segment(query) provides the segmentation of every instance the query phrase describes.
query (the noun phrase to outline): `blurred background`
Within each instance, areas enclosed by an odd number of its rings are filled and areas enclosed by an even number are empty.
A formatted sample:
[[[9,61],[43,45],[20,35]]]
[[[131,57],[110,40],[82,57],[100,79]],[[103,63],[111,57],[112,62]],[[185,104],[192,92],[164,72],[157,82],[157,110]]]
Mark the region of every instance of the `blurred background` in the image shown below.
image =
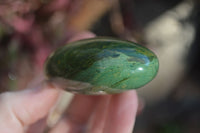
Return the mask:
[[[160,63],[160,68],[157,76],[152,82],[138,90],[141,101],[139,107],[144,109],[138,112],[134,133],[200,133],[200,50],[200,1],[196,0],[0,0],[0,92],[17,90],[26,88],[43,70],[44,61],[51,51],[64,44],[73,36],[84,31],[92,31],[98,36],[110,36],[137,42],[154,51],[158,56]],[[54,124],[66,107],[73,94],[65,93],[49,117],[49,124],[50,128]]]

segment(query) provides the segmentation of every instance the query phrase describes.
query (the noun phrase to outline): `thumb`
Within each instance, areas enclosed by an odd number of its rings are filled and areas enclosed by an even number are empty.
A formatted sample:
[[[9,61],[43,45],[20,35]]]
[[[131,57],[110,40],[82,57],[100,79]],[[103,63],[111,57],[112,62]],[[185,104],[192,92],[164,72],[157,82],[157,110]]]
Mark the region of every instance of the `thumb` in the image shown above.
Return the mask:
[[[2,93],[0,96],[0,130],[5,132],[7,133],[14,132],[18,133],[19,132],[23,132],[25,126],[29,125],[34,123],[40,119],[46,116],[51,108],[56,102],[58,98],[60,91],[61,90],[57,89],[52,85],[48,83],[43,82],[36,87],[34,87],[30,89],[25,90],[16,92],[10,92]]]

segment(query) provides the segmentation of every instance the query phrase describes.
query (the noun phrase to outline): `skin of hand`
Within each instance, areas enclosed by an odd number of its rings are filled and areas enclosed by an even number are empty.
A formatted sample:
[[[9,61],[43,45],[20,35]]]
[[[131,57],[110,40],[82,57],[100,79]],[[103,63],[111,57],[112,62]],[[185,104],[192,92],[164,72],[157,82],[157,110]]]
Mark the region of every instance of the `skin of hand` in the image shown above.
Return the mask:
[[[138,100],[137,95],[135,90],[131,90],[123,93],[112,95],[106,95],[94,96],[75,94],[69,106],[63,116],[54,127],[50,129],[49,133],[131,133],[133,129],[135,121],[138,105]],[[0,94],[0,132],[5,133],[43,133],[45,129],[46,125],[45,121],[50,109],[54,106],[60,95],[63,91],[52,84],[44,81],[34,86],[21,91],[11,92],[7,92]],[[85,38],[89,38],[94,37],[94,34],[88,32],[84,32],[77,35],[69,41],[74,41]]]

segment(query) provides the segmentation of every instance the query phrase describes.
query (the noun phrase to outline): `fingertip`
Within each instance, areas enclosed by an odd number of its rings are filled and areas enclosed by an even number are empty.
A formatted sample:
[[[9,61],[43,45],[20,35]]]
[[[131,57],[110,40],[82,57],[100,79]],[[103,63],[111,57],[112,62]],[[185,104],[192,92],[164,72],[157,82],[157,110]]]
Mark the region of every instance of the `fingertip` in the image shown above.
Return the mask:
[[[114,95],[112,97],[109,108],[109,112],[107,118],[104,132],[107,133],[112,132],[119,133],[123,132],[124,133],[128,133],[132,132],[134,123],[135,123],[136,114],[138,106],[138,100],[137,95],[135,90],[131,90],[133,91],[129,91],[122,93]]]
[[[61,91],[50,84],[46,83],[43,82],[36,86],[26,90],[14,92],[10,92],[10,98],[8,97],[4,100],[10,101],[10,108],[12,108],[12,112],[17,119],[23,124],[21,125],[27,125],[32,124],[39,120],[40,119],[45,117],[49,112],[51,108],[56,102],[58,98]]]
[[[76,34],[70,39],[67,41],[70,42],[77,41],[83,39],[92,38],[96,36],[94,33],[87,31],[84,31],[80,32]]]

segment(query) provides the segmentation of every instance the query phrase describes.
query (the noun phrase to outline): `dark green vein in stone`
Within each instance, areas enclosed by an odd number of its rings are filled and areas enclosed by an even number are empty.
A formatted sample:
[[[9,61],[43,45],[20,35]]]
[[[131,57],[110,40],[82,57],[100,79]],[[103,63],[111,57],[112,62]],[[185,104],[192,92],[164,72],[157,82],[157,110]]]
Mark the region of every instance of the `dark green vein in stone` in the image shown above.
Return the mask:
[[[110,86],[113,88],[117,87],[117,86],[126,80],[128,80],[130,78],[128,77],[125,78],[119,81],[112,85]]]

